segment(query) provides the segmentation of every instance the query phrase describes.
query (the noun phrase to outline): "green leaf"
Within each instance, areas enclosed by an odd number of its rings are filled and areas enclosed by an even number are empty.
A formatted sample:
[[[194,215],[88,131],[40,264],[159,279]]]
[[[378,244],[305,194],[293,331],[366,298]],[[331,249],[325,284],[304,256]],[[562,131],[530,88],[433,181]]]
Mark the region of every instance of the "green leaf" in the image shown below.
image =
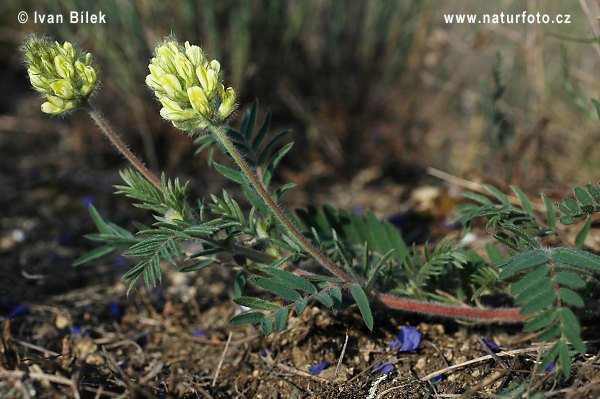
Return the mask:
[[[194,253],[188,256],[187,259],[191,259],[198,258],[202,256],[215,254],[222,251],[222,249],[220,248],[207,248],[199,252]]]
[[[518,293],[524,290],[527,290],[531,288],[535,285],[533,289],[537,290],[538,286],[542,284],[540,280],[544,278],[548,273],[550,271],[550,267],[546,264],[542,264],[534,270],[525,276],[520,280],[512,286],[511,291],[512,294]],[[551,287],[552,281],[548,278]]]
[[[591,227],[591,217],[589,214],[586,219],[586,221],[584,225],[577,235],[575,239],[575,246],[579,248],[583,248],[583,246]]]
[[[273,328],[273,319],[270,317],[266,317],[262,319],[261,324],[262,330],[265,335],[265,336],[269,336],[272,332]]]
[[[494,244],[490,243],[486,243],[485,248],[487,254],[489,259],[492,263],[493,264],[498,264],[504,261],[504,258],[502,254]]]
[[[597,113],[599,120],[600,118],[600,103],[597,99],[593,98],[591,100],[594,107]]]
[[[80,257],[73,262],[73,266],[79,266],[90,261],[101,257],[113,252],[116,248],[112,246],[108,245],[103,245],[103,246],[96,248]]]
[[[306,275],[308,276],[304,276],[307,280],[316,281],[325,281],[335,283],[343,283],[346,281],[342,279],[337,277],[321,275]]]
[[[286,191],[294,188],[297,185],[294,183],[287,183],[278,188],[273,194],[273,198],[277,201],[278,201],[282,194]]]
[[[245,178],[241,173],[230,168],[222,165],[215,162],[213,162],[213,164],[216,170],[224,176],[229,179],[239,184],[241,184],[244,182]]]
[[[568,377],[570,374],[570,367],[571,369],[570,361],[570,357],[567,344],[563,340],[559,340],[556,345],[558,348],[558,358],[565,377]]]
[[[544,332],[538,336],[537,340],[541,342],[545,342],[550,340],[560,335],[561,331],[561,327],[557,325],[546,330],[544,330]]]
[[[546,219],[548,225],[552,230],[556,229],[556,216],[551,202],[547,196],[543,193],[542,192],[541,196],[544,202],[546,209]]]
[[[511,277],[519,272],[529,269],[541,264],[548,262],[548,258],[543,249],[532,249],[513,256],[505,260],[506,266],[501,270],[499,278],[503,280]]]
[[[284,270],[271,267],[263,269],[268,273],[280,278],[283,283],[287,285],[291,288],[300,290],[306,292],[310,294],[314,294],[318,291],[315,286],[303,277],[296,275],[290,272]]]
[[[243,270],[237,275],[235,280],[234,283],[234,296],[237,297],[241,297],[242,295],[243,288],[245,287],[248,277],[249,273],[245,270]]]
[[[369,246],[383,254],[387,252],[392,246],[387,242],[387,232],[382,224],[374,214],[373,212],[367,210],[366,214],[366,218],[367,224],[369,228],[371,238],[369,241]]]
[[[131,292],[136,286],[138,282],[142,276],[142,274],[140,273],[134,278],[133,278],[128,287],[128,289],[126,295],[128,296]]]
[[[274,171],[277,166],[283,157],[289,152],[292,147],[294,143],[290,142],[280,149],[273,157],[265,169],[263,176],[263,181],[266,187],[268,186],[271,180]]]
[[[599,204],[600,206],[600,192],[596,187],[591,184],[587,183],[589,184],[586,184],[586,188],[598,206]]]
[[[290,130],[286,130],[277,135],[266,144],[261,153],[259,157],[258,162],[259,165],[263,165],[265,164],[271,150],[279,141],[291,132]]]
[[[255,99],[250,110],[246,109],[240,130],[240,132],[244,135],[246,139],[250,138],[255,126],[258,109],[258,99]]]
[[[584,303],[580,295],[578,294],[574,291],[568,288],[562,287],[559,290],[559,297],[564,301],[574,306],[579,307],[583,307]]]
[[[558,343],[563,341],[557,341],[545,354],[541,364],[539,368],[543,369],[556,359],[557,356],[560,348]]]
[[[200,261],[196,262],[191,265],[183,267],[178,271],[182,272],[187,272],[198,271],[203,269],[212,265],[215,261],[214,259],[205,259]]]
[[[512,190],[518,197],[522,206],[522,208],[527,214],[532,215],[533,213],[533,208],[528,198],[522,190],[516,186],[512,185],[509,186]]]
[[[294,309],[296,313],[298,316],[302,314],[306,308],[306,305],[307,307],[309,297],[305,297],[300,301],[295,303],[294,305]]]
[[[578,268],[596,271],[600,271],[600,256],[595,255],[588,252],[577,249],[557,247],[552,249],[552,257],[555,262],[560,262]]]
[[[559,218],[560,223],[561,223],[564,225],[570,225],[574,223],[575,223],[575,219],[573,217],[569,216],[563,216]]]
[[[254,324],[261,323],[264,318],[263,313],[259,312],[251,312],[247,313],[243,313],[233,317],[228,322],[233,325]]]
[[[261,143],[264,138],[270,127],[271,119],[271,111],[267,110],[264,117],[263,122],[259,130],[253,140],[252,147],[253,152],[257,152],[259,148]]]
[[[531,317],[526,320],[526,323],[523,329],[523,332],[530,332],[537,331],[541,329],[546,327],[554,322],[558,319],[558,312],[556,308],[552,308],[546,310],[541,313]]]
[[[530,301],[539,295],[544,292],[552,292],[553,282],[552,278],[549,277],[539,278],[538,281],[531,282],[531,284],[527,286],[521,288],[528,288],[521,292],[518,296],[515,301],[518,304],[524,304]],[[529,274],[526,278],[530,276]]]
[[[588,205],[593,206],[593,201],[589,194],[582,188],[580,187],[575,187],[574,190],[575,197],[584,205]]]
[[[374,323],[373,318],[368,300],[366,295],[362,288],[357,284],[353,284],[350,288],[351,293],[356,302],[358,307],[360,311],[366,326],[372,331]]]
[[[491,193],[500,201],[502,205],[506,207],[510,207],[510,202],[506,195],[496,188],[488,184],[485,184],[484,187],[487,190]]]
[[[553,291],[546,291],[541,293],[533,298],[525,305],[521,308],[520,313],[522,315],[529,315],[539,311],[545,308],[556,300],[556,293]]]
[[[340,288],[336,286],[332,286],[329,292],[331,299],[333,303],[331,307],[332,310],[334,314],[337,314],[341,306],[342,302],[342,292]]]
[[[474,193],[468,192],[462,194],[464,197],[472,200],[473,201],[477,202],[485,206],[489,206],[493,205],[491,201],[486,197],[482,195]]]
[[[284,328],[286,323],[289,312],[289,308],[285,307],[278,310],[275,316],[275,328],[277,332],[281,332]]]
[[[566,324],[563,327],[563,333],[564,337],[568,340],[579,353],[584,354],[587,352],[587,348],[581,339],[578,332],[579,328],[578,324],[574,325],[570,325]],[[577,329],[573,328],[577,326]]]
[[[563,320],[563,324],[570,327],[575,334],[578,335],[580,334],[580,328],[579,323],[577,318],[571,309],[567,307],[563,306],[558,313]]]
[[[564,198],[563,202],[568,208],[572,213],[576,214],[581,213],[581,208],[577,202],[571,198]]]
[[[390,249],[394,249],[393,258],[397,260],[401,264],[405,261],[407,256],[409,255],[409,251],[407,246],[405,242],[397,228],[388,221],[387,220],[384,224],[390,245]]]
[[[247,297],[243,296],[239,297],[233,299],[233,302],[239,305],[247,307],[252,309],[263,310],[276,310],[280,309],[280,306],[270,302],[260,299],[252,297]]]
[[[333,308],[334,303],[330,295],[326,292],[320,292],[315,295],[314,296],[315,299],[320,302],[324,305],[329,308]]]
[[[559,284],[569,286],[575,288],[580,288],[585,287],[586,283],[583,279],[576,275],[570,272],[564,271],[556,273],[555,279]]]
[[[251,280],[258,286],[283,298],[294,302],[299,301],[302,299],[301,295],[296,291],[288,286],[280,280],[276,279],[271,279],[256,277]]]

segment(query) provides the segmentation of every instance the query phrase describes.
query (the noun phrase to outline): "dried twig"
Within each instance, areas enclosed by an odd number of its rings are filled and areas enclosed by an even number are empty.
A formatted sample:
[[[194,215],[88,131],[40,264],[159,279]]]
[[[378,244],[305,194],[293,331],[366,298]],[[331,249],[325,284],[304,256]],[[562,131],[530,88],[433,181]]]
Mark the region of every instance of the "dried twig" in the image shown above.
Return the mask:
[[[486,355],[481,357],[480,357],[466,361],[462,363],[450,366],[433,372],[421,378],[421,381],[427,381],[439,375],[444,374],[457,369],[465,367],[469,365],[485,361],[494,358],[490,355]],[[538,349],[534,347],[526,348],[508,351],[504,351],[496,353],[496,356],[514,356],[523,353],[536,352]]]
[[[216,370],[215,373],[211,386],[215,386],[216,382],[222,366],[227,351],[230,343],[231,342],[232,334],[232,329],[229,333],[228,337],[219,362]]]
[[[345,341],[343,345],[341,354],[338,361],[337,365],[332,381],[335,381],[337,378],[340,367],[344,357],[347,346],[348,340],[349,337],[347,332],[346,331],[345,337]]]

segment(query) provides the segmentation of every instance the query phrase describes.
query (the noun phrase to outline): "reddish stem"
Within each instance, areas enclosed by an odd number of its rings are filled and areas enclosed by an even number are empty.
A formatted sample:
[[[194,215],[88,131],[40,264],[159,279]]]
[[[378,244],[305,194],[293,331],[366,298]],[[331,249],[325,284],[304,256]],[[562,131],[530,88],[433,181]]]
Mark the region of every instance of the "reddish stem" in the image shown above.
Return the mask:
[[[512,322],[521,322],[530,315],[520,315],[520,308],[477,308],[466,306],[454,306],[424,302],[406,299],[382,293],[375,293],[375,297],[383,304],[390,309],[409,311],[431,315],[465,319],[493,321]],[[298,275],[311,275],[312,273],[295,267],[292,272]]]
[[[141,173],[157,188],[162,192],[163,189],[161,181],[134,155],[110,126],[103,118],[92,103],[89,100],[86,107],[90,115],[103,132],[117,148],[137,170]]]

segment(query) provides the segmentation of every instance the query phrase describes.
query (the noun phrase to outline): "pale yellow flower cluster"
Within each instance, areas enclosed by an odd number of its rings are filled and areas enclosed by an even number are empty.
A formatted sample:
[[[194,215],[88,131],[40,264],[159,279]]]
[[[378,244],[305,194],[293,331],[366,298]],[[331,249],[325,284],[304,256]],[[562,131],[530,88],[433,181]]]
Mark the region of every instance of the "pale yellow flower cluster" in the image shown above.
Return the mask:
[[[41,108],[43,112],[50,114],[59,114],[74,109],[83,105],[97,84],[97,73],[91,65],[92,61],[92,54],[77,51],[70,42],[59,43],[50,41],[44,37],[32,35],[26,38],[22,51],[27,64],[27,69],[32,86],[37,91],[45,94],[48,101],[42,104]]]
[[[146,83],[154,92],[156,96],[163,106],[160,112],[162,117],[172,122],[175,127],[185,131],[198,131],[213,126],[221,125],[233,111],[235,106],[235,92],[231,87],[225,88],[219,80],[220,64],[217,60],[208,61],[199,47],[186,42],[184,48],[173,40],[168,39],[156,47],[155,54],[149,66],[150,73],[146,78]]]

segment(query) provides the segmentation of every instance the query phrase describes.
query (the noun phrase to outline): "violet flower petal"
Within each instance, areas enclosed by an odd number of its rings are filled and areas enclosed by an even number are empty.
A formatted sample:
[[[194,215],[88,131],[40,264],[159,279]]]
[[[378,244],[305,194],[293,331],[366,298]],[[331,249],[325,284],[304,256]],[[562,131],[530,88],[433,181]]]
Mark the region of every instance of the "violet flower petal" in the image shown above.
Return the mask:
[[[546,372],[552,372],[554,369],[554,362],[552,362],[548,364],[544,370]]]
[[[397,338],[393,340],[390,346],[390,350],[394,350],[399,347],[400,347],[399,351],[414,351],[420,346],[421,333],[419,333],[415,327],[409,326],[403,326],[400,330]]]
[[[482,341],[488,346],[483,345],[482,350],[485,353],[483,354],[488,354],[487,349],[487,347],[495,353],[500,352],[501,350],[498,344],[491,340],[489,340],[485,337],[482,337]]]
[[[26,306],[22,304],[17,304],[6,317],[8,319],[12,319],[18,316],[25,314],[28,310]]]
[[[193,334],[194,336],[195,337],[200,338],[211,339],[211,335],[208,333],[200,329],[195,329]]]
[[[325,361],[316,365],[312,366],[309,367],[309,374],[316,376],[318,376],[323,370],[324,369],[330,365],[330,363],[329,361]]]
[[[373,366],[373,370],[378,372],[382,374],[387,374],[391,372],[395,369],[394,365],[390,363],[387,361],[382,361]]]

